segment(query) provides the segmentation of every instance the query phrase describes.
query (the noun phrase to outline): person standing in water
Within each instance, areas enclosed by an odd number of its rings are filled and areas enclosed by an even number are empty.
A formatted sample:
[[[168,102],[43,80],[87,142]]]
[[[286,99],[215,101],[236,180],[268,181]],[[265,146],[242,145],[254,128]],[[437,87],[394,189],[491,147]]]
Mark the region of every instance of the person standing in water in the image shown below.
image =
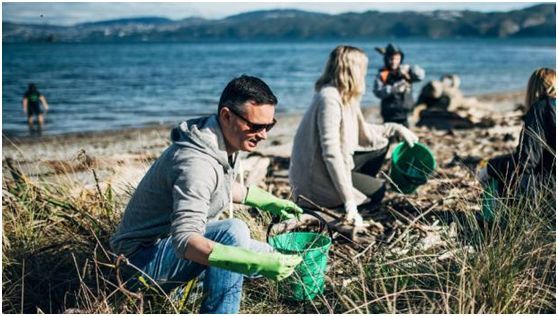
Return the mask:
[[[23,110],[27,115],[27,120],[30,131],[33,132],[34,130],[34,124],[33,120],[35,115],[37,116],[38,128],[39,133],[42,130],[44,122],[44,117],[43,113],[48,111],[48,104],[46,99],[38,90],[34,83],[30,83],[27,90],[24,95],[22,102]],[[41,103],[44,106],[44,112],[41,107]]]

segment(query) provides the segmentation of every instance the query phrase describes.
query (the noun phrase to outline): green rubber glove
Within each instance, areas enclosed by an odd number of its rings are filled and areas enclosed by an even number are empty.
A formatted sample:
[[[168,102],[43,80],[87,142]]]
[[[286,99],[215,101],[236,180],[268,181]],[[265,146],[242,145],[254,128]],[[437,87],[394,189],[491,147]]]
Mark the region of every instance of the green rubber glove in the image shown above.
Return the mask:
[[[247,193],[244,204],[255,207],[278,216],[282,219],[290,219],[297,218],[298,220],[303,211],[303,210],[291,201],[278,198],[256,186],[250,186]]]
[[[301,263],[302,259],[299,255],[285,255],[278,253],[262,253],[239,247],[227,246],[217,243],[215,243],[212,251],[208,259],[210,266],[216,267],[250,276],[255,275],[261,275],[273,280],[279,281],[289,276],[293,273],[296,266]]]

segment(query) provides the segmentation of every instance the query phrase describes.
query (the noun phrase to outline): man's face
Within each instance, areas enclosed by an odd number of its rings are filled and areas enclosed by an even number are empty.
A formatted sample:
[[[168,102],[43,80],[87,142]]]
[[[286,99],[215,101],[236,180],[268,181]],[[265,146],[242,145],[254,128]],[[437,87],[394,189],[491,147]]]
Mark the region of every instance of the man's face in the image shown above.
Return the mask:
[[[267,138],[267,132],[265,128],[261,128],[254,130],[253,126],[262,125],[273,124],[275,111],[275,106],[270,104],[265,104],[257,105],[250,101],[246,101],[241,108],[243,110],[237,113],[226,107],[222,108],[219,114],[221,125],[227,144],[227,150],[229,154],[240,150],[250,152],[255,150],[259,142]]]
[[[392,55],[391,55],[388,61],[389,62],[389,66],[391,70],[395,70],[400,66],[401,60],[401,55],[399,54],[394,54]]]

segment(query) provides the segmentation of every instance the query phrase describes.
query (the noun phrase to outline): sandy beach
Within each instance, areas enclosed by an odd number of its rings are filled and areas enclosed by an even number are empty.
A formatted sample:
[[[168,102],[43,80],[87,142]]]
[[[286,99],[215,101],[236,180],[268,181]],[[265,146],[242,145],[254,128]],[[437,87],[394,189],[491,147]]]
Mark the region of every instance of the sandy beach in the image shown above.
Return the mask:
[[[73,185],[80,189],[89,187],[93,188],[95,181],[90,169],[94,169],[102,185],[111,184],[118,194],[135,186],[151,163],[170,144],[169,137],[170,125],[158,125],[125,130],[55,136],[12,138],[3,137],[3,169],[5,177],[9,175],[6,169],[6,159],[10,158],[26,174],[32,178],[55,182],[62,182]],[[423,127],[413,129],[423,143],[430,147],[436,156],[438,167],[437,174],[428,184],[421,187],[416,194],[403,197],[412,201],[418,206],[428,208],[445,194],[451,194],[460,189],[472,197],[467,209],[477,209],[478,186],[475,182],[471,172],[464,166],[475,167],[470,164],[481,158],[491,157],[509,151],[516,146],[521,125],[520,112],[512,110],[523,102],[523,94],[520,90],[476,96],[479,105],[489,110],[496,124],[492,127],[450,131],[442,130],[438,131]],[[273,184],[272,191],[284,196],[289,194],[287,176],[288,160],[292,146],[292,141],[302,114],[279,115],[277,125],[269,134],[268,140],[261,143],[256,153],[249,154],[269,157],[271,161],[265,178],[258,183],[264,187]],[[369,122],[380,123],[378,107],[364,106],[365,116]],[[391,192],[385,200],[387,206],[403,196]],[[451,200],[447,195],[440,207],[446,210],[452,209]],[[389,161],[384,164],[384,172],[388,173]],[[246,158],[248,154],[244,153],[240,156]]]
[[[493,268],[482,260],[500,260],[491,257],[492,251],[479,252],[458,236],[466,226],[451,217],[480,212],[482,188],[474,178],[475,168],[480,160],[508,152],[517,146],[521,126],[523,94],[519,91],[475,96],[475,110],[468,108],[490,126],[448,130],[437,130],[424,127],[412,127],[420,140],[430,148],[436,157],[437,167],[432,177],[413,194],[401,194],[389,187],[381,206],[373,210],[361,210],[367,228],[356,231],[350,226],[336,219],[343,215],[342,210],[329,210],[322,215],[334,230],[326,278],[327,292],[314,302],[295,304],[279,299],[275,284],[263,279],[247,281],[241,308],[242,313],[262,313],[262,304],[275,307],[279,313],[366,312],[355,307],[348,295],[361,302],[360,294],[349,294],[369,286],[380,297],[399,290],[399,284],[392,285],[390,279],[406,273],[421,286],[423,276],[458,278],[461,272],[447,273],[445,269],[451,267],[469,271],[470,278],[462,278],[448,290],[444,282],[442,291],[469,291],[469,282],[476,281],[474,288],[485,287],[484,277],[493,278]],[[69,285],[59,288],[55,298],[64,297],[68,290],[101,287],[99,294],[78,294],[90,295],[88,303],[75,306],[59,300],[54,303],[55,309],[88,313],[143,312],[144,303],[104,305],[95,302],[108,302],[112,293],[118,292],[133,301],[136,295],[115,287],[113,257],[101,254],[99,249],[105,247],[132,192],[151,164],[169,144],[170,126],[150,126],[142,128],[97,133],[12,139],[3,137],[3,186],[5,229],[11,234],[4,241],[4,251],[17,260],[10,266],[9,279],[18,279],[18,273],[26,273],[26,284],[32,280],[44,280],[47,266],[49,283]],[[283,198],[289,198],[288,167],[293,138],[302,115],[278,115],[278,123],[255,153],[241,154],[245,184],[255,184]],[[238,205],[234,215],[249,224],[252,238],[264,241],[270,218],[257,211]],[[506,242],[486,241],[488,248],[500,253],[508,250],[507,241],[517,235],[517,230],[512,226],[500,239]],[[26,301],[50,301],[41,286],[32,287],[26,286]],[[305,214],[300,222],[292,221],[275,227],[308,229],[311,218]],[[378,107],[368,106],[363,109],[367,122],[379,122]],[[514,244],[528,243],[538,231],[525,228]],[[197,287],[186,310],[196,310],[201,297],[201,287]],[[389,181],[390,157],[389,153],[379,176]],[[76,278],[76,266],[88,271],[87,282]],[[13,301],[20,301],[16,283],[9,294]],[[530,254],[523,257],[519,251],[516,258],[532,257],[532,245],[528,244],[524,250]],[[470,253],[477,253],[482,261],[466,261]],[[152,311],[168,311],[166,303],[160,303]],[[555,245],[544,257],[553,262]],[[365,265],[371,271],[369,276],[359,275]],[[100,281],[96,273],[106,273],[108,281]],[[419,287],[417,295],[423,295],[431,289]],[[391,290],[373,288],[379,285],[397,287]],[[418,306],[410,310],[427,311],[428,307]],[[23,260],[27,264],[22,268],[16,263]],[[385,311],[393,308],[388,305],[378,310]],[[537,220],[520,216],[530,223]],[[548,210],[544,204],[535,210]],[[523,283],[525,276],[520,275],[516,278]],[[329,302],[341,302],[334,308]],[[44,234],[29,233],[40,229]],[[543,272],[554,275],[552,268]],[[370,294],[364,294],[364,305]],[[421,274],[424,269],[431,274]]]

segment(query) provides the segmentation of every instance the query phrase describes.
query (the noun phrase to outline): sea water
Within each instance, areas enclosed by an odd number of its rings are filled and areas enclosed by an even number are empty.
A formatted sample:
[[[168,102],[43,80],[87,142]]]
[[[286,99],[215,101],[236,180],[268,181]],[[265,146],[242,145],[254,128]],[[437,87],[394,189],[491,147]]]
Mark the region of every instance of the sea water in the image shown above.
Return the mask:
[[[147,124],[174,123],[192,117],[214,113],[221,93],[228,81],[242,74],[258,76],[268,83],[278,98],[277,112],[303,112],[311,103],[314,83],[320,75],[331,50],[338,44],[350,44],[365,49],[370,61],[367,77],[367,89],[362,101],[363,106],[377,105],[379,101],[372,93],[373,80],[382,62],[381,56],[375,51],[374,47],[384,47],[391,41],[399,45],[405,53],[405,63],[421,65],[426,71],[426,81],[436,79],[447,73],[460,75],[462,81],[461,88],[466,95],[524,89],[533,70],[538,67],[555,67],[555,39],[531,39],[495,40],[467,39],[445,40],[420,39],[394,40],[354,41],[247,43],[193,43],[49,44],[3,44],[2,99],[2,133],[8,136],[28,134],[21,102],[28,83],[34,82],[50,104],[45,134],[54,134],[140,127]],[[417,83],[414,89],[415,97],[423,83]]]

